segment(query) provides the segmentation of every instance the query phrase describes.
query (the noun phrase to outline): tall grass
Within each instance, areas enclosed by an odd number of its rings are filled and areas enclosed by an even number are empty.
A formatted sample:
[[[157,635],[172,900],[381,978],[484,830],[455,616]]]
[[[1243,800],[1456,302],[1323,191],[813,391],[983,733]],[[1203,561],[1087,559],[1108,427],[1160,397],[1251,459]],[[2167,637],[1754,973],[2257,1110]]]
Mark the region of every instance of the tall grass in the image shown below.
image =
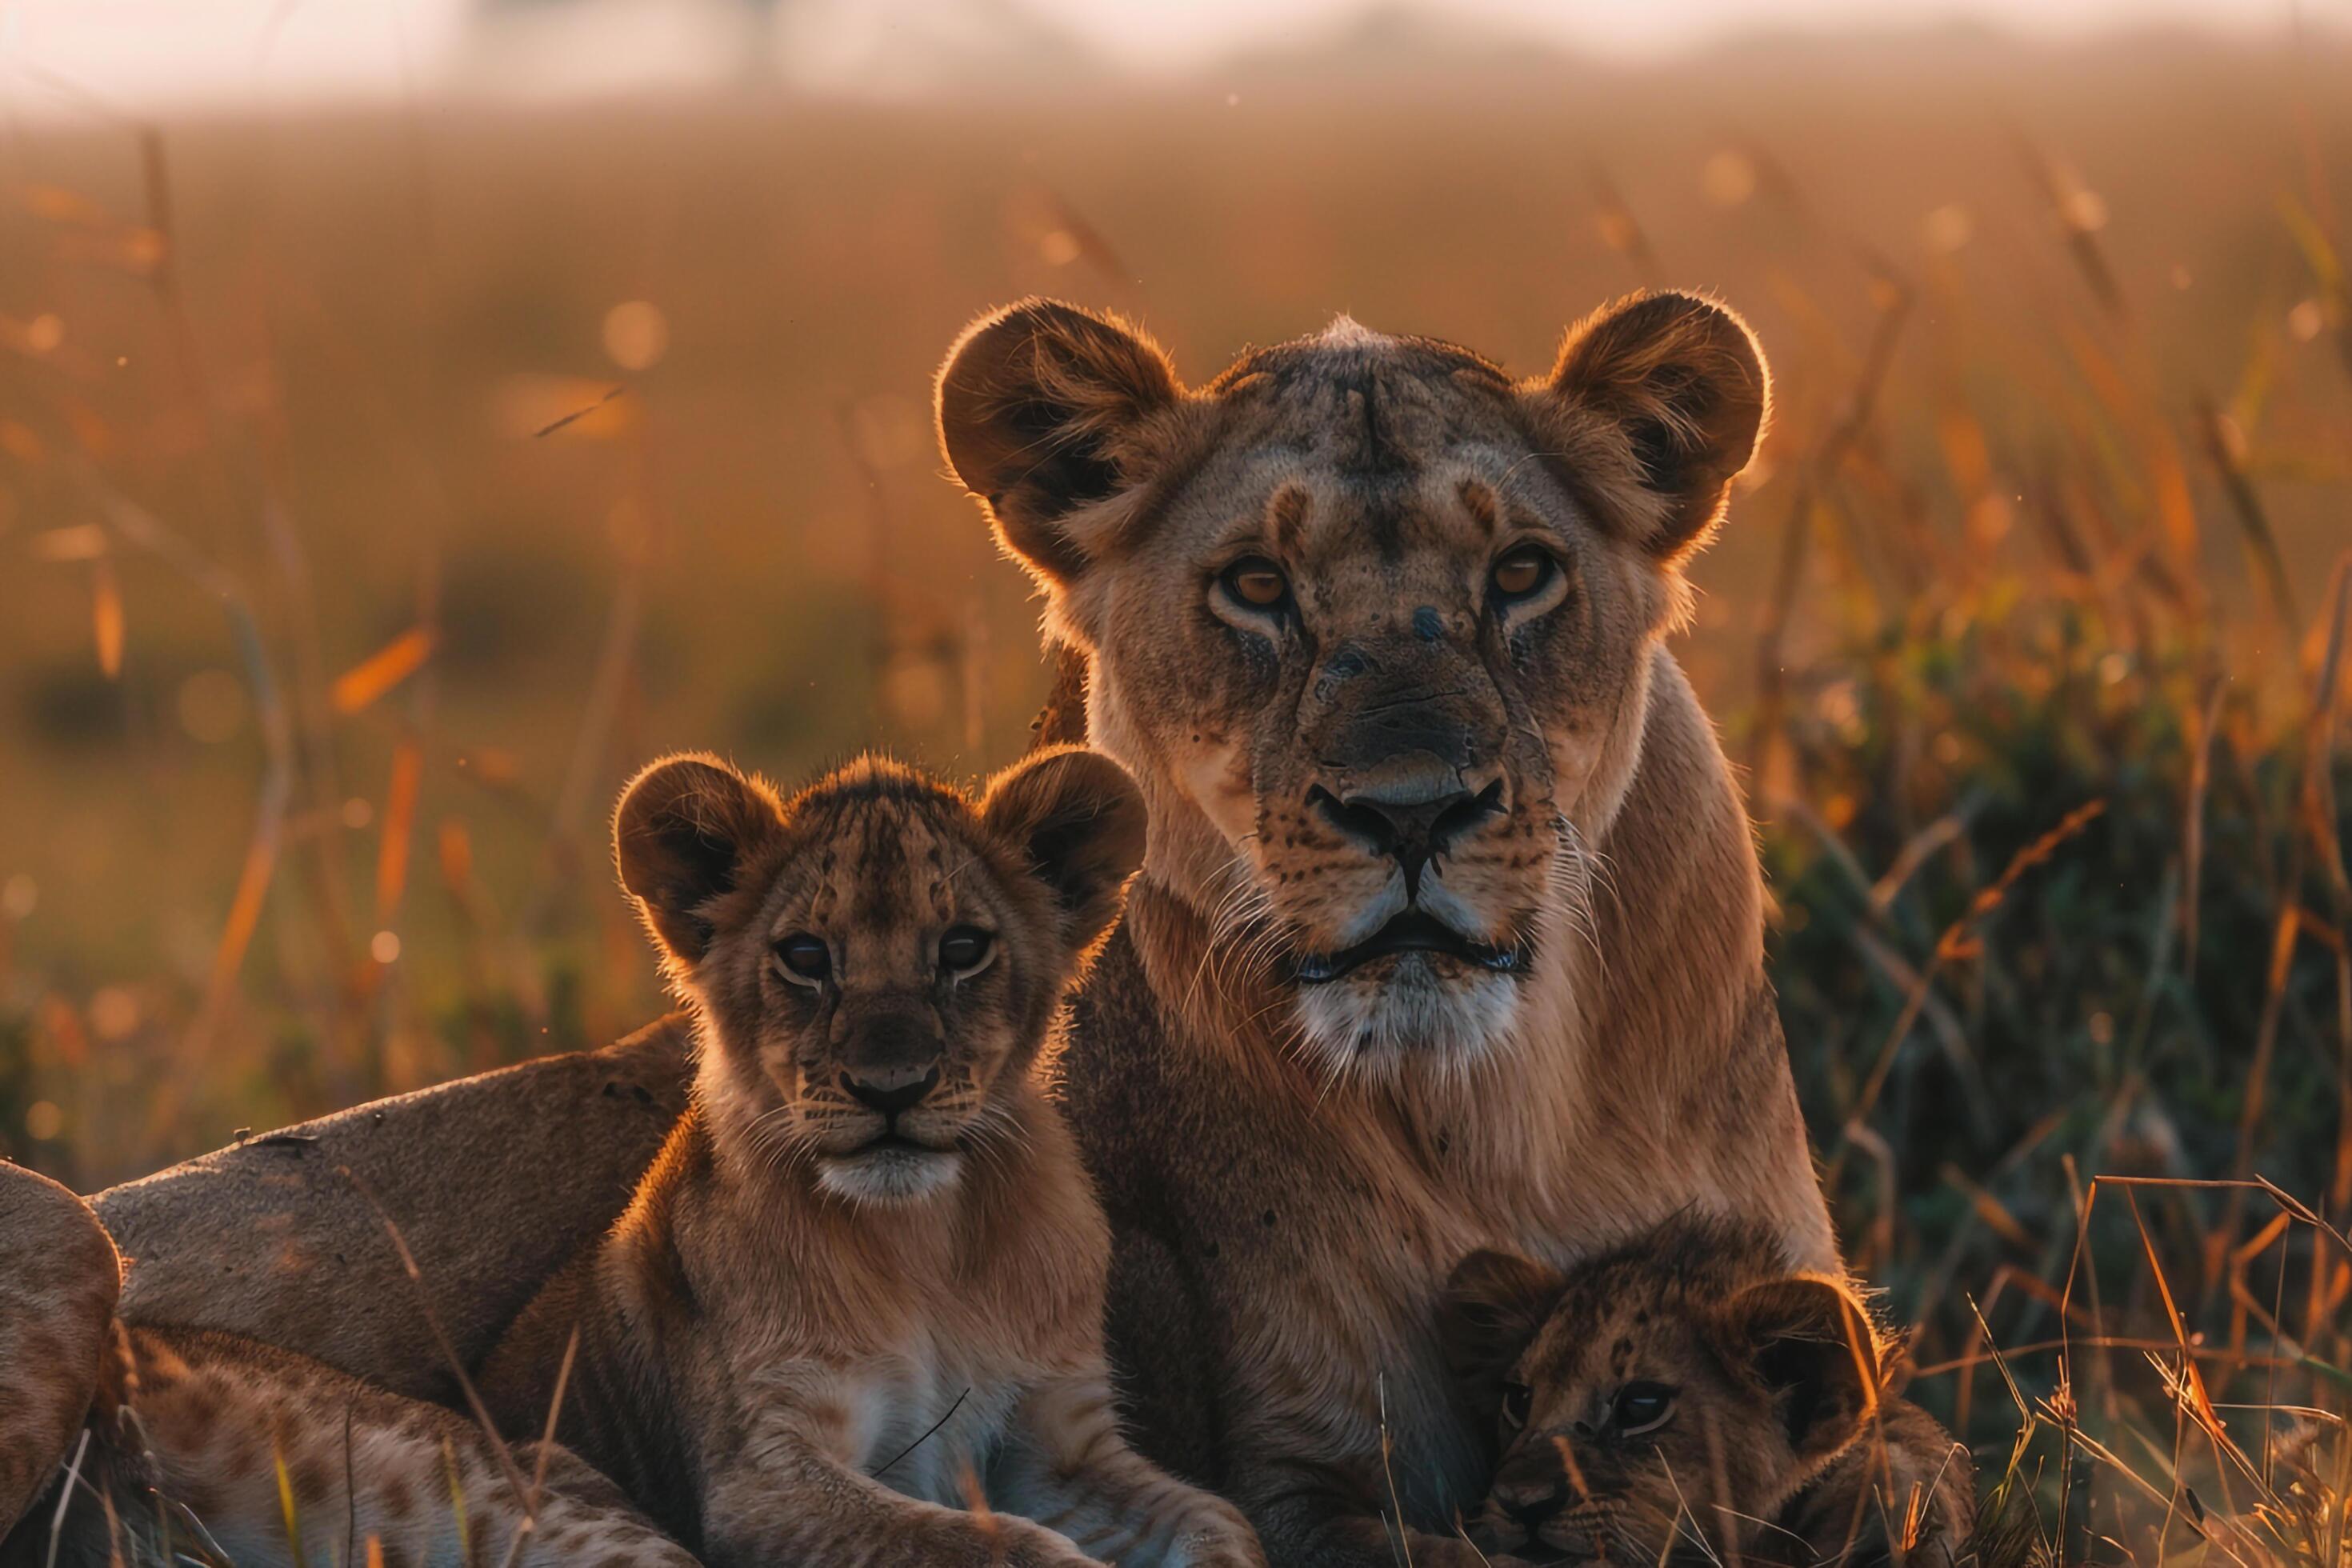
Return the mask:
[[[624,1032],[660,1002],[604,868],[602,808],[627,768],[665,744],[726,745],[787,773],[873,738],[973,769],[1011,754],[1045,686],[1024,591],[938,475],[920,401],[933,359],[971,311],[1034,288],[1139,311],[1199,377],[1244,340],[1311,329],[1334,308],[1540,364],[1562,321],[1637,282],[1709,285],[1754,316],[1780,369],[1780,413],[1723,542],[1698,564],[1699,618],[1681,648],[1748,783],[1775,899],[1769,948],[1800,1087],[1849,1252],[1915,1333],[1916,1394],[1967,1436],[1996,1478],[1990,1557],[2342,1561],[2352,1283],[2352,980],[2344,546],[2352,540],[2352,309],[2341,249],[2352,106],[2312,86],[2343,53],[2315,39],[2301,60],[2152,44],[2043,55],[1961,45],[1748,54],[1613,74],[1539,59],[1238,70],[1229,92],[865,108],[791,103],[145,128],[110,118],[0,138],[0,241],[27,264],[0,287],[0,1152],[91,1187],[302,1113]]]

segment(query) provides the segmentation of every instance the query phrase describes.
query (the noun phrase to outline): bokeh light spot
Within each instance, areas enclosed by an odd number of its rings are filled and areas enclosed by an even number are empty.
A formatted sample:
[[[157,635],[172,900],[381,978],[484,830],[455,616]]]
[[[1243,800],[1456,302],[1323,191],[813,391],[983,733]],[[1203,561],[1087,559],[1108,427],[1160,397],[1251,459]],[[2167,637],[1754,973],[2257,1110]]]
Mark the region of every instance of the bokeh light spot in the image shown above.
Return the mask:
[[[1924,221],[1925,237],[1930,248],[1940,254],[1951,254],[1965,247],[1973,236],[1973,220],[1967,207],[1958,204],[1948,204],[1928,213]]]
[[[1709,201],[1722,207],[1735,207],[1745,204],[1754,194],[1758,182],[1755,163],[1748,154],[1736,150],[1727,149],[1717,152],[1708,158],[1703,172],[1703,189]]]
[[[630,300],[614,306],[604,318],[602,335],[604,349],[615,364],[627,371],[645,371],[662,359],[669,344],[669,329],[665,313],[656,306],[645,300]]]
[[[102,988],[92,996],[89,1008],[91,1029],[100,1039],[120,1042],[134,1033],[140,1019],[140,1007],[135,994],[126,986],[114,985]]]
[[[376,931],[371,940],[369,947],[371,956],[379,965],[390,965],[399,959],[402,950],[401,940],[397,933],[388,930]]]

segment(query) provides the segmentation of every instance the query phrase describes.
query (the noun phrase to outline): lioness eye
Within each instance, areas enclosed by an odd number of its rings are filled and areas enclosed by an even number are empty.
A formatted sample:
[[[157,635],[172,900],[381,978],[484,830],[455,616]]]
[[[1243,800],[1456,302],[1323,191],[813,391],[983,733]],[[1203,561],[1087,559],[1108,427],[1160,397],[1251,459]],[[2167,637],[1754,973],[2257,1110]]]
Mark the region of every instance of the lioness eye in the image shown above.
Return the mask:
[[[1244,605],[1256,609],[1272,609],[1279,606],[1287,599],[1289,591],[1286,579],[1278,566],[1265,557],[1251,556],[1244,558],[1227,569],[1222,580],[1228,594]]]
[[[1619,1394],[1615,1403],[1615,1416],[1620,1436],[1638,1436],[1662,1427],[1672,1415],[1677,1391],[1674,1387],[1653,1382],[1639,1382],[1626,1385]]]
[[[993,938],[990,932],[972,926],[961,926],[950,929],[942,938],[940,946],[940,962],[942,968],[960,977],[968,976],[984,964],[992,951]]]
[[[831,967],[829,950],[822,939],[811,933],[802,932],[788,936],[776,944],[775,951],[778,962],[787,977],[803,984],[815,984],[829,976]]]
[[[1490,574],[1493,590],[1498,598],[1507,602],[1527,598],[1545,586],[1557,568],[1550,555],[1538,546],[1525,545],[1513,549],[1496,561]]]
[[[1529,1386],[1517,1384],[1505,1384],[1502,1412],[1505,1420],[1514,1431],[1525,1426],[1531,1414],[1532,1390]]]

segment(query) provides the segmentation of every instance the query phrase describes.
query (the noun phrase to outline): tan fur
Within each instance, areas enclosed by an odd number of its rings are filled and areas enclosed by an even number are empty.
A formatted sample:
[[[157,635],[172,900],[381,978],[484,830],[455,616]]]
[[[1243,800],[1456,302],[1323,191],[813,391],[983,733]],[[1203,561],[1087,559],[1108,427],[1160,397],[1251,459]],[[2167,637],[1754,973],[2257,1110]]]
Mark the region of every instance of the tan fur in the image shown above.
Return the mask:
[[[120,1289],[121,1267],[113,1244],[86,1203],[47,1177],[0,1161],[0,1390],[6,1391],[6,1419],[0,1423],[0,1538],[35,1505],[67,1457],[98,1389],[101,1357]]]
[[[1853,1563],[1902,1555],[1920,1539],[1959,1540],[1970,1526],[1970,1464],[1955,1447],[1911,1503],[1910,1488],[1889,1484],[1881,1496],[1900,1500],[1844,1520],[1827,1499],[1853,1491],[1819,1484],[1835,1466],[1876,1469],[1888,1451],[1873,1443],[1884,1425],[1911,1434],[1926,1417],[1888,1399],[1896,1357],[1851,1287],[1836,1276],[1790,1271],[1772,1237],[1741,1226],[1679,1218],[1563,1273],[1513,1254],[1475,1253],[1454,1269],[1440,1310],[1440,1332],[1465,1405],[1494,1437],[1498,1466],[1486,1500],[1472,1513],[1471,1539],[1486,1552],[1596,1559],[1643,1568],[1668,1558]],[[1820,1506],[1788,1506],[1808,1491],[1824,1500]]]
[[[1141,805],[1118,769],[1090,753],[1041,755],[1000,779],[980,803],[886,763],[858,763],[789,802],[709,758],[657,763],[633,784],[615,823],[621,868],[700,1033],[694,1103],[610,1236],[575,1260],[526,1312],[485,1369],[487,1395],[510,1422],[546,1409],[567,1342],[579,1332],[578,1365],[558,1430],[712,1564],[1256,1564],[1263,1560],[1237,1511],[1143,1462],[1118,1431],[1100,1340],[1108,1234],[1067,1131],[1033,1071],[1066,988],[1110,921],[1142,847]],[[948,942],[976,930],[993,935],[982,966],[957,970]],[[905,1108],[870,1098],[885,1084],[928,1086]]]
[[[585,1563],[631,1568],[692,1568],[695,1559],[635,1510],[604,1478],[559,1446],[518,1443],[503,1459],[478,1426],[447,1410],[377,1389],[308,1358],[245,1339],[202,1331],[115,1327],[90,1429],[93,1438],[58,1531],[58,1562],[80,1564],[165,1560],[173,1550],[204,1550],[240,1564],[362,1563],[415,1566],[509,1562],[541,1568]],[[0,1555],[0,1562],[47,1562],[50,1531],[37,1518]]]
[[[1047,634],[1083,657],[1089,737],[1135,773],[1151,808],[1151,849],[1124,929],[1084,989],[1060,1068],[1063,1098],[1114,1221],[1113,1348],[1148,1450],[1243,1500],[1278,1562],[1475,1563],[1448,1525],[1485,1488],[1477,1436],[1460,1424],[1428,1323],[1445,1274],[1466,1251],[1498,1246],[1560,1267],[1682,1208],[1737,1215],[1775,1237],[1794,1267],[1838,1268],[1762,967],[1762,894],[1749,828],[1714,734],[1663,640],[1684,612],[1680,563],[1712,529],[1766,419],[1763,357],[1736,315],[1689,295],[1628,300],[1575,328],[1549,374],[1521,382],[1451,345],[1342,328],[1247,356],[1202,388],[1184,387],[1158,350],[1122,323],[1035,301],[985,318],[951,352],[939,385],[947,457],[1048,595]],[[1455,952],[1359,950],[1403,910],[1448,927]],[[1271,562],[1289,595],[1271,612],[1239,600],[1224,574],[1238,562]],[[1540,593],[1501,599],[1489,574],[1525,545],[1552,563]],[[1392,835],[1354,807],[1402,802]]]

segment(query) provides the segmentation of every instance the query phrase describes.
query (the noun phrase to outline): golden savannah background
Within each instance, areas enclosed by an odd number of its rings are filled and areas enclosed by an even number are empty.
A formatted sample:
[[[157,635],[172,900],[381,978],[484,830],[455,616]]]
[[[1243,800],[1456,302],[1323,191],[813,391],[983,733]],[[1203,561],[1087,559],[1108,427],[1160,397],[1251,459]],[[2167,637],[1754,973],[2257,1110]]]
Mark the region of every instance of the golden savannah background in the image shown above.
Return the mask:
[[[1047,686],[1032,595],[944,472],[928,401],[940,351],[978,310],[1041,292],[1142,321],[1192,378],[1334,317],[1465,342],[1523,374],[1548,364],[1567,322],[1641,285],[1700,288],[1743,311],[1772,356],[1777,407],[1675,647],[1741,771],[1768,868],[1770,957],[1796,1077],[1848,1258],[1915,1334],[1913,1394],[1973,1445],[2008,1560],[2345,1562],[2352,1487],[2352,14],[2337,4],[1865,18],[1843,7],[1686,6],[1622,28],[1538,7],[1029,7],[481,0],[356,21],[341,6],[223,2],[201,26],[43,0],[0,10],[0,1151],[85,1193],[301,1117],[628,1032],[666,1005],[607,857],[608,808],[635,766],[668,748],[708,747],[787,779],[874,745],[966,777],[1016,758]]]

